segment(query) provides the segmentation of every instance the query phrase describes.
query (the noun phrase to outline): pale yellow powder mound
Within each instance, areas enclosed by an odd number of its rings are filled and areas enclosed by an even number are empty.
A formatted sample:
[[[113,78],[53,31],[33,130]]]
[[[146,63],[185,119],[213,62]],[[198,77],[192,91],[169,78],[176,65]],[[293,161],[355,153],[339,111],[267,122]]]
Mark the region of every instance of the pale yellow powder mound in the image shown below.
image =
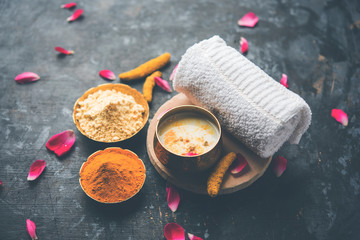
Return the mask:
[[[95,140],[109,142],[119,141],[128,138],[137,132],[143,126],[143,115],[145,111],[144,107],[136,102],[133,97],[114,90],[106,90],[104,91],[100,90],[90,95],[84,100],[77,103],[81,106],[76,110],[76,117],[79,122],[81,129],[91,138]]]

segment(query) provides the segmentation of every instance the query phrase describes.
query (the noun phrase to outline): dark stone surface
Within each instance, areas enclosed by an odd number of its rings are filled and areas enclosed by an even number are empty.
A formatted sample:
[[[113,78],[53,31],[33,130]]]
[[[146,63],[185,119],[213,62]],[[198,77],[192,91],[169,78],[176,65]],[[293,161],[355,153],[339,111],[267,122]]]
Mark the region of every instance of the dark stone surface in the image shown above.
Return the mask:
[[[25,220],[29,218],[36,222],[38,239],[163,239],[163,227],[170,222],[177,222],[189,232],[207,239],[352,239],[360,239],[360,148],[359,144],[360,132],[360,47],[360,1],[293,1],[289,0],[223,1],[177,1],[155,0],[127,1],[110,0],[78,1],[78,8],[84,8],[84,18],[69,24],[65,20],[73,12],[59,8],[63,2],[44,0],[23,1],[0,0],[0,180],[4,182],[0,190],[0,239],[29,239],[25,227]],[[81,165],[92,152],[109,146],[90,141],[76,131],[77,142],[69,154],[60,159],[45,149],[45,142],[54,134],[67,129],[76,130],[71,118],[74,101],[87,89],[107,82],[98,76],[98,71],[106,68],[118,73],[128,70],[166,51],[172,53],[172,63],[163,72],[166,80],[187,48],[196,42],[218,34],[238,50],[240,35],[248,39],[249,47],[248,58],[278,81],[285,72],[289,77],[290,90],[300,94],[309,104],[313,113],[312,124],[298,146],[285,144],[277,154],[288,158],[288,166],[283,176],[277,178],[269,171],[260,179],[247,189],[214,199],[186,192],[177,213],[172,213],[166,203],[165,183],[152,166],[146,153],[145,142],[146,131],[143,131],[132,140],[115,146],[132,149],[144,160],[147,170],[147,178],[143,189],[135,198],[121,205],[107,206],[98,204],[83,194],[78,182],[78,172]],[[30,166],[35,159],[47,160],[47,168],[37,181],[30,183],[25,180]],[[254,11],[261,19],[254,29],[238,27],[237,20],[248,11]],[[19,85],[14,82],[14,77],[25,70],[39,73],[41,79],[34,84]],[[349,115],[349,126],[345,128],[330,117],[331,108],[342,108]],[[161,104],[173,96],[155,88],[150,119]],[[75,50],[75,56],[61,57],[53,49],[56,45]],[[142,90],[142,81],[129,84],[138,90]]]

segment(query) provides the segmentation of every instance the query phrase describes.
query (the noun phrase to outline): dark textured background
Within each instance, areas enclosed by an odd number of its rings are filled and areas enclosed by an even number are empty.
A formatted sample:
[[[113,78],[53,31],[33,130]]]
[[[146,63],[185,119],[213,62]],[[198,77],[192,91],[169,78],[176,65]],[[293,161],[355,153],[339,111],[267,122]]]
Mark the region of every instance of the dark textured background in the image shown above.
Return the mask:
[[[38,238],[44,239],[163,239],[163,229],[166,223],[177,222],[190,232],[207,239],[311,239],[359,239],[360,233],[360,122],[360,78],[360,1],[292,1],[288,0],[254,1],[217,0],[199,1],[183,0],[179,1],[155,0],[127,1],[112,0],[78,1],[78,8],[84,8],[84,18],[69,24],[65,20],[73,12],[59,8],[63,1],[36,0],[30,1],[0,0],[0,178],[5,184],[0,190],[0,239],[30,239],[27,234],[25,221],[28,217],[36,223]],[[121,205],[107,206],[97,204],[83,193],[78,182],[78,172],[81,165],[91,153],[109,145],[96,144],[85,138],[77,131],[72,121],[72,107],[77,98],[89,88],[107,82],[98,76],[98,70],[109,69],[117,74],[130,69],[166,51],[172,54],[171,64],[163,71],[166,80],[187,48],[197,42],[218,34],[238,50],[240,35],[248,39],[249,47],[248,58],[278,81],[285,72],[289,78],[290,90],[300,94],[309,104],[313,113],[313,122],[298,145],[284,145],[278,153],[288,159],[287,171],[278,179],[269,170],[264,176],[247,189],[214,199],[185,192],[177,213],[172,213],[166,203],[165,183],[152,166],[146,153],[145,142],[146,131],[143,131],[132,140],[115,146],[132,149],[144,160],[147,170],[147,178],[143,189],[135,198]],[[45,143],[52,135],[67,129],[76,130],[77,142],[69,154],[60,159],[46,150]],[[37,181],[29,183],[26,179],[30,165],[37,159],[47,160],[47,168]],[[254,11],[261,19],[254,29],[237,27],[237,20],[248,11]],[[13,77],[25,71],[37,72],[42,78],[33,84],[17,85]],[[151,106],[150,119],[160,105],[177,93],[169,94],[156,88]],[[330,117],[331,108],[342,108],[349,115],[349,127],[344,127]],[[54,50],[55,45],[76,51],[74,56],[61,57]],[[130,85],[141,91],[142,80]]]

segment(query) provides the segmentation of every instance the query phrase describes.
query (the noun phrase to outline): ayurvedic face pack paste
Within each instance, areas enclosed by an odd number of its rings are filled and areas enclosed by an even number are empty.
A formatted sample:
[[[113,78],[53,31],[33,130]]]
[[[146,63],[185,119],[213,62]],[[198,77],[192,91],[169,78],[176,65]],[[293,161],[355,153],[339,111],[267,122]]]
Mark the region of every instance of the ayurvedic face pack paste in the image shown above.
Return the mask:
[[[185,112],[183,113],[178,113],[170,117],[160,125],[158,131],[159,135],[159,139],[163,146],[169,151],[177,155],[190,156],[200,155],[212,149],[217,142],[220,134],[216,126],[208,119],[204,116],[196,113]]]

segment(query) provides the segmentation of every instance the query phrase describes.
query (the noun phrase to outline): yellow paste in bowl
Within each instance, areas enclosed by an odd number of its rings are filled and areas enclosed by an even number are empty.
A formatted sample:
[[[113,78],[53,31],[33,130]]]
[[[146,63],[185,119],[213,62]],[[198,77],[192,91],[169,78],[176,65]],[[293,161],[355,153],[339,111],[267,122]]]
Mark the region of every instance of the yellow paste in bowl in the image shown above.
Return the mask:
[[[159,127],[159,138],[164,147],[174,154],[186,156],[193,156],[202,154],[212,149],[217,142],[219,136],[219,132],[215,125],[209,120],[205,117],[198,114],[181,113],[170,117],[168,120],[163,122]]]

